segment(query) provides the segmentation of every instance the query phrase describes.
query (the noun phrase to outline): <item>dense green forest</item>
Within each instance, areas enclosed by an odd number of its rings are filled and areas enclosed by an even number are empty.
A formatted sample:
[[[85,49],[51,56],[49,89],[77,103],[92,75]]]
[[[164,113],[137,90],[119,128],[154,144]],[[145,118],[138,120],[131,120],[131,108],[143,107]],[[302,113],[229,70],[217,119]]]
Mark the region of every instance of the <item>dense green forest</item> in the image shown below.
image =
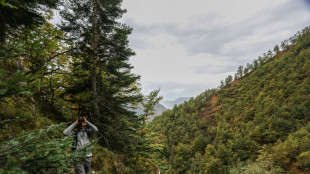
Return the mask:
[[[309,122],[310,108],[310,28],[308,27],[274,48],[245,67],[240,66],[235,76],[229,76],[215,89],[210,89],[154,119],[149,125],[146,121],[148,116],[154,114],[154,106],[163,98],[158,96],[158,89],[145,96],[140,93],[139,75],[132,73],[133,68],[128,59],[136,53],[129,47],[128,35],[131,34],[132,28],[118,21],[127,10],[121,8],[122,0],[76,0],[72,1],[58,0],[29,0],[25,1],[9,0],[0,0],[0,174],[10,174],[73,173],[73,158],[82,156],[91,151],[93,152],[92,172],[105,174],[162,173],[193,173],[310,173],[310,126]],[[92,143],[79,150],[72,152],[73,137],[66,137],[61,133],[67,126],[75,121],[78,116],[83,116],[98,127],[99,133],[92,135]],[[56,8],[63,21],[55,25],[49,23]],[[137,115],[134,111],[139,104],[143,106],[143,114]]]
[[[0,172],[5,174],[12,173],[73,173],[73,158],[83,155],[89,151],[93,151],[92,171],[99,173],[155,173],[158,169],[152,158],[151,152],[161,149],[154,144],[149,131],[145,124],[145,114],[139,116],[129,108],[136,106],[143,101],[146,107],[145,111],[148,115],[153,113],[153,103],[158,103],[157,92],[152,93],[148,96],[144,96],[140,93],[139,76],[132,73],[132,67],[128,61],[131,56],[135,54],[128,46],[128,36],[133,29],[118,21],[126,11],[120,7],[123,0],[89,0],[63,1],[59,0],[45,1],[30,0],[26,1],[6,0],[0,0],[0,104],[0,132]],[[98,127],[99,131],[93,138],[93,143],[79,151],[71,152],[73,137],[63,137],[62,131],[76,120],[78,116],[83,116]],[[53,9],[57,9],[61,16],[62,21],[55,26],[49,22],[53,17]]]
[[[276,45],[273,51],[269,51],[253,61],[244,68],[240,66],[234,77],[230,76],[223,80],[217,89],[207,90],[195,98],[191,98],[189,101],[175,107],[171,110],[166,111],[160,116],[154,119],[149,126],[152,131],[159,134],[158,142],[164,145],[163,150],[155,155],[162,173],[189,174],[211,173],[209,174],[236,173],[253,174],[310,173],[310,62],[310,28],[309,26],[289,39],[282,42],[280,46]]]

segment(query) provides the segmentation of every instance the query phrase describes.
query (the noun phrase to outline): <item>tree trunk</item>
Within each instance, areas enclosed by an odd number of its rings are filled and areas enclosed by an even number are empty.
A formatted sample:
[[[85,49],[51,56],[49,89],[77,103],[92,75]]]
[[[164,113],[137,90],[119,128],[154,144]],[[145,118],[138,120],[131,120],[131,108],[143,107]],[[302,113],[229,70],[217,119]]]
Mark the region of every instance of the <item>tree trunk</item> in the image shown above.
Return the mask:
[[[4,20],[4,14],[1,13],[1,10],[0,12],[0,17],[1,15],[0,20],[0,27],[1,25],[0,30],[0,47],[3,46],[4,46],[5,42],[5,36],[6,38],[5,33],[6,29],[7,29],[5,25],[5,20],[4,22],[5,18]]]
[[[55,96],[54,90],[52,84],[53,86],[52,82],[53,78],[52,80],[53,74],[53,69],[52,67],[52,72],[50,76],[50,80],[49,78],[50,82],[49,86],[51,93],[51,104],[53,107],[54,103],[54,94]]]
[[[93,113],[95,118],[98,118],[99,114],[98,98],[97,83],[97,75],[96,71],[97,69],[98,51],[97,45],[98,39],[97,20],[97,0],[93,0],[93,14],[92,18],[93,30],[93,54],[92,59],[93,57],[92,63],[93,61],[92,68],[91,78],[92,86],[92,91],[93,109]]]

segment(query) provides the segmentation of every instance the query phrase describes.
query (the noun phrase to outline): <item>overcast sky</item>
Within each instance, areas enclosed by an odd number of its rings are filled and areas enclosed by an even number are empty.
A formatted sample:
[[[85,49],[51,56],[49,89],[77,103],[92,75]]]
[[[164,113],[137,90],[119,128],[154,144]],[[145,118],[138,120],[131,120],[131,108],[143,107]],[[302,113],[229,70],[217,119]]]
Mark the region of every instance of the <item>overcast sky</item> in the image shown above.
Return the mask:
[[[172,100],[181,97],[193,97],[208,89],[217,87],[222,80],[229,75],[234,75],[238,67],[252,61],[278,44],[283,40],[287,39],[310,24],[310,11],[309,0],[189,0],[124,0],[123,7],[127,9],[127,13],[123,17],[121,21],[133,27],[133,33],[129,36],[130,43],[130,47],[136,52],[136,56],[131,57],[130,63],[134,66],[133,72],[141,76],[142,93],[147,94],[152,90],[160,88],[161,90],[160,94],[167,100]]]

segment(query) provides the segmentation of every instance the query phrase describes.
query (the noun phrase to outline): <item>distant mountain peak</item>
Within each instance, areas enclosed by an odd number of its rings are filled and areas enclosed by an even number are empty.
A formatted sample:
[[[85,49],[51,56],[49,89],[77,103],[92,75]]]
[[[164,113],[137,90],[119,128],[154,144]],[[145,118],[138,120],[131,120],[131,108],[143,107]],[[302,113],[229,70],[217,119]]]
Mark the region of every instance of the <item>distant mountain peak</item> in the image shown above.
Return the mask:
[[[189,97],[180,97],[174,100],[164,100],[159,103],[161,104],[168,109],[171,109],[175,106],[173,105],[178,105],[184,102],[189,100],[191,98]]]

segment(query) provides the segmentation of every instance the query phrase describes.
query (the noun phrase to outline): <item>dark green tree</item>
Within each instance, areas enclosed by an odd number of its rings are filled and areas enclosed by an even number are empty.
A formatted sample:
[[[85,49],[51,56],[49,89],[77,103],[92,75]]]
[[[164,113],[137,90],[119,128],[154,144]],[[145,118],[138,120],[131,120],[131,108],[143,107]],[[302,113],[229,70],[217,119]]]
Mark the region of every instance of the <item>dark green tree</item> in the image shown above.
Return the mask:
[[[71,68],[72,72],[67,78],[66,91],[63,96],[74,104],[78,114],[91,117],[98,126],[102,134],[109,143],[113,143],[113,148],[119,150],[125,150],[124,147],[128,145],[130,141],[134,141],[129,137],[137,131],[139,117],[136,116],[134,112],[129,111],[128,108],[141,100],[137,81],[140,77],[130,72],[133,67],[128,62],[130,56],[135,54],[128,46],[128,36],[131,32],[131,28],[123,24],[119,23],[118,19],[122,17],[122,14],[126,12],[120,7],[122,0],[113,0],[109,1],[103,0],[79,0],[77,1],[67,1],[63,4],[65,9],[61,13],[63,19],[61,27],[69,35],[68,42],[72,47],[69,54],[73,59]],[[101,142],[107,145],[103,138]]]
[[[233,80],[233,78],[230,74],[227,78],[226,76],[225,83],[226,86],[230,85]]]
[[[278,54],[280,52],[280,48],[277,44],[274,48],[274,50],[273,50],[275,54]]]
[[[147,117],[151,116],[155,114],[155,108],[154,110],[155,105],[159,103],[160,99],[161,101],[163,97],[162,96],[158,96],[158,93],[161,91],[159,90],[154,90],[148,95],[144,97],[144,101],[142,102],[143,110],[144,113],[141,116],[143,120],[143,126],[145,129]]]
[[[28,28],[32,28],[37,25],[42,25],[45,20],[44,15],[43,17],[42,12],[46,12],[52,8],[56,8],[59,0],[29,0],[25,1],[11,0],[2,0],[0,4],[0,45],[4,44],[8,35],[19,33],[21,32],[20,27],[22,26]]]
[[[240,79],[243,75],[243,66],[239,66],[239,67],[237,71],[237,78]]]
[[[137,135],[137,141],[134,145],[133,143],[133,147],[135,150],[135,164],[134,168],[136,173],[140,173],[141,169],[138,169],[138,163],[141,158],[144,159],[141,161],[147,161],[153,163],[154,163],[152,157],[152,153],[160,149],[160,145],[159,144],[155,144],[153,140],[152,141],[152,136],[149,128],[146,127],[146,125],[147,117],[155,114],[154,110],[155,112],[154,106],[159,103],[159,101],[163,98],[162,96],[158,96],[159,91],[161,90],[153,90],[155,91],[151,91],[149,95],[144,96],[143,103],[142,101],[143,110],[143,114],[141,114],[142,120],[142,126]]]
[[[24,41],[18,38],[12,37],[8,37],[10,38],[6,44],[1,46],[0,51],[0,101],[5,97],[11,97],[15,95],[19,95],[30,94],[34,91],[37,86],[38,88],[38,83],[30,83],[36,79],[36,76],[32,74],[25,74],[25,68],[22,64],[20,60],[22,55],[26,52],[25,48],[26,46]]]

